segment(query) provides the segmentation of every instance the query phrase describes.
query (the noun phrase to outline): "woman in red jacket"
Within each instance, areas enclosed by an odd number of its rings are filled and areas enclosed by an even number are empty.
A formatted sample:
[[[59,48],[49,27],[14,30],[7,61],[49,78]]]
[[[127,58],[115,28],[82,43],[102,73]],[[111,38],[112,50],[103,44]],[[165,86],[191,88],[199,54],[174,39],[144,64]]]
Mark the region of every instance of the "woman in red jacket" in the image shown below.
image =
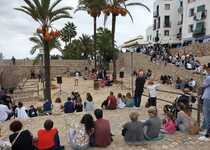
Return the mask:
[[[46,120],[44,124],[44,129],[40,129],[38,132],[38,137],[36,145],[38,149],[39,150],[54,150],[60,147],[60,140],[58,132],[59,131],[55,128],[53,128],[53,124],[54,124],[52,120]]]

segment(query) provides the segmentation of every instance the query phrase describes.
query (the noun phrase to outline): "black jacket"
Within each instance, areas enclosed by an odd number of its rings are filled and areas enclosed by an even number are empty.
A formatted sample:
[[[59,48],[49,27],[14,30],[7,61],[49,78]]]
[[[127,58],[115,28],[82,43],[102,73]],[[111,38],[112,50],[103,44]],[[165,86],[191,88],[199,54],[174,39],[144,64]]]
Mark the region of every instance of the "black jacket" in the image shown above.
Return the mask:
[[[146,77],[137,77],[135,84],[136,89],[135,90],[135,96],[139,96],[142,95],[143,91],[144,93],[145,78]]]

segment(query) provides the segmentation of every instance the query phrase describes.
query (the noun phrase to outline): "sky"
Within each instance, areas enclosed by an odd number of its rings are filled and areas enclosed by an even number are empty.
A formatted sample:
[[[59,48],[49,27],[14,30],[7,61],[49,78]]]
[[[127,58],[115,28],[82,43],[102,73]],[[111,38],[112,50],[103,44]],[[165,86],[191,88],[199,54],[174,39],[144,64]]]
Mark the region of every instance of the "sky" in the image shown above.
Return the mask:
[[[13,56],[19,59],[27,58],[31,58],[35,57],[30,54],[30,50],[34,44],[29,41],[29,36],[30,38],[39,26],[33,19],[21,12],[14,10],[16,8],[24,4],[24,0],[0,0],[0,32],[1,30],[0,37],[0,53],[3,53],[4,58],[7,59],[11,58]],[[134,19],[134,23],[133,24],[129,17],[123,17],[119,16],[117,19],[116,30],[116,40],[118,47],[124,42],[137,36],[141,35],[145,36],[145,32],[148,27],[152,24],[152,12],[150,14],[146,9],[137,6],[133,7],[132,5],[129,9]],[[84,34],[93,35],[93,19],[85,12],[81,11],[74,14],[72,10],[70,13],[73,17],[72,19],[64,19],[52,25],[57,29],[62,29],[62,28],[66,22],[73,22],[77,27],[78,36]],[[78,4],[78,0],[64,0],[60,3],[59,7],[66,6],[70,6],[75,9]],[[130,0],[130,2],[141,2],[145,4],[152,10],[153,6],[153,0]],[[98,27],[103,26],[103,15],[97,20]],[[111,17],[110,17],[106,26],[107,28],[111,29]],[[54,51],[52,53],[56,54],[58,52]]]

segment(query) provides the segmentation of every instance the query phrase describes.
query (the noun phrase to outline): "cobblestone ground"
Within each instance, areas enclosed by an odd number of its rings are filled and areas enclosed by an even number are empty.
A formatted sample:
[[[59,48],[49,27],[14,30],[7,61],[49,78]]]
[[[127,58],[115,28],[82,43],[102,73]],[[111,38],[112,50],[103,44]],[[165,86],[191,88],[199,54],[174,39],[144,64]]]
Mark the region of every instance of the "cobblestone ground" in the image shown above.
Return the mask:
[[[147,117],[147,109],[143,107],[147,99],[146,97],[143,97],[142,103],[142,107],[136,110],[127,108],[118,110],[110,111],[105,111],[104,114],[105,118],[109,119],[111,124],[112,132],[115,136],[113,137],[114,141],[110,146],[103,149],[108,150],[157,150],[210,150],[210,142],[201,142],[196,139],[200,136],[199,135],[193,136],[188,135],[177,132],[173,135],[165,135],[164,139],[159,141],[147,142],[143,145],[139,146],[130,146],[124,143],[123,136],[122,138],[121,133],[122,125],[129,120],[128,114],[133,111],[138,111],[140,114],[139,120],[145,120]],[[67,150],[71,150],[68,145],[66,133],[70,127],[79,122],[81,118],[84,113],[73,113],[75,114],[64,115],[64,114],[49,116],[44,116],[35,118],[28,120],[23,121],[24,127],[25,129],[29,129],[36,137],[37,130],[43,126],[43,122],[48,118],[53,119],[55,123],[55,127],[59,128],[61,138],[61,142],[65,145]],[[110,90],[114,91],[116,95],[119,92],[126,93],[129,89],[121,90],[121,87],[115,85],[114,87],[101,89],[95,92],[92,87],[93,84],[92,81],[82,81],[77,89],[81,93],[83,98],[85,98],[85,94],[87,91],[92,93],[95,102],[97,107],[99,107],[101,103],[107,96]],[[69,92],[74,88],[68,85],[73,85],[73,79],[64,79],[63,90]],[[7,122],[1,125],[2,131],[1,130],[2,135],[6,137],[10,134],[9,129],[9,123],[11,122]],[[176,95],[172,95],[163,93],[158,93],[158,97],[172,101],[175,99]],[[162,106],[167,103],[162,102],[158,102],[159,115],[162,119]],[[161,86],[161,89],[170,90],[174,88],[170,87]],[[129,80],[126,80],[125,85],[129,87]],[[196,112],[194,112],[193,116],[196,120]],[[99,148],[90,148],[90,150],[96,150]],[[30,102],[26,103],[30,105]],[[57,91],[53,91],[54,93]]]

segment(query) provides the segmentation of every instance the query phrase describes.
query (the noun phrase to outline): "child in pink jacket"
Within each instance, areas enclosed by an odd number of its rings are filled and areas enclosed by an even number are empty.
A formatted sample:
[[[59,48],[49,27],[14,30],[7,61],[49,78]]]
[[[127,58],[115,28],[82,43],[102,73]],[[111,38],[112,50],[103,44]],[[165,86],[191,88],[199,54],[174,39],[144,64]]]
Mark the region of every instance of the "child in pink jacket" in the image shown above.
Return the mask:
[[[160,130],[164,133],[169,134],[174,134],[176,131],[176,124],[173,118],[172,114],[168,113],[167,112],[166,117],[163,121],[162,130]]]

